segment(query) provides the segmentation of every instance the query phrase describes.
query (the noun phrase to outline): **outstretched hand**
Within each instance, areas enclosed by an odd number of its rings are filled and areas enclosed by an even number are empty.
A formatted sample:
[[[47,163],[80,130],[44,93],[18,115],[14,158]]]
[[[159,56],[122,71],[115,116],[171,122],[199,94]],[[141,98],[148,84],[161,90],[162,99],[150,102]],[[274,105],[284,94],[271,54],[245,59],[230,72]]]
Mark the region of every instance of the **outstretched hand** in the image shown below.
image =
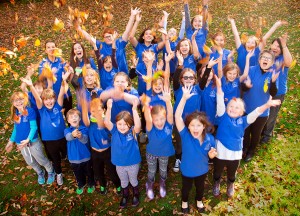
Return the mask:
[[[164,87],[164,90],[162,92],[163,95],[161,95],[163,96],[159,95],[159,98],[165,102],[166,102],[166,103],[171,101],[171,96],[170,89],[168,87]]]
[[[268,107],[273,107],[277,106],[281,104],[281,100],[278,99],[272,100],[272,96],[271,95],[267,103]]]
[[[220,57],[214,60],[214,57],[213,57],[209,60],[208,65],[208,66],[206,67],[211,68],[222,60],[221,59]]]
[[[214,75],[215,79],[215,84],[217,88],[221,88],[222,87],[221,80],[216,74]]]
[[[112,109],[113,101],[113,99],[108,99],[107,103],[106,106],[107,104],[107,109]]]
[[[183,65],[183,57],[180,51],[178,49],[176,52],[176,56],[178,60],[178,64],[181,65]]]
[[[251,49],[253,50],[249,51],[246,57],[247,60],[249,60],[254,54],[255,49]]]
[[[249,76],[248,76],[244,82],[244,84],[245,84],[247,88],[252,88],[253,86],[251,82],[251,80]]]
[[[188,99],[194,95],[194,93],[191,93],[192,89],[193,89],[193,85],[189,85],[191,86],[183,86],[182,89],[183,94],[182,97],[183,98],[187,100]]]
[[[20,78],[20,80],[26,84],[26,85],[31,86],[33,85],[32,81],[30,77],[26,78],[22,78],[24,77]]]

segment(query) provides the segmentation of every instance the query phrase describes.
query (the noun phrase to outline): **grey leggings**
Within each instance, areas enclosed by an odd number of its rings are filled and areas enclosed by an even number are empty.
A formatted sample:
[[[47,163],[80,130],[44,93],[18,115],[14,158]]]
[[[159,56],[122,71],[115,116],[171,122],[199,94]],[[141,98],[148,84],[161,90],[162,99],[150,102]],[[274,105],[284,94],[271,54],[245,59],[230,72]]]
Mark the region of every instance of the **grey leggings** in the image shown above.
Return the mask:
[[[136,187],[138,185],[138,181],[137,176],[138,176],[139,168],[140,164],[133,164],[135,165],[125,166],[116,166],[116,170],[121,182],[121,187],[123,188],[125,188],[129,185],[129,181],[133,187]]]
[[[166,181],[167,175],[168,157],[162,156],[155,156],[151,154],[147,153],[146,152],[146,157],[148,165],[148,180],[152,182],[154,182],[155,178],[155,176],[157,168],[157,160],[159,164],[159,168],[160,178]]]

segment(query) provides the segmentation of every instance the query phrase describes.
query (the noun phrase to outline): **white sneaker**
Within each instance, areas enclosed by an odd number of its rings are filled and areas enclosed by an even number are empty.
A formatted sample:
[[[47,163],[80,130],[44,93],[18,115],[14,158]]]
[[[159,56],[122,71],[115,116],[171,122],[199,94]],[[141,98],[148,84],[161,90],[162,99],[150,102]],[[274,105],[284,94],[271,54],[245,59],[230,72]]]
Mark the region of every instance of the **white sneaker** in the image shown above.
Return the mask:
[[[175,172],[179,172],[180,169],[179,169],[181,161],[179,160],[181,159],[176,159],[175,164],[173,170]]]
[[[62,173],[57,175],[57,179],[55,180],[57,180],[57,184],[60,186],[63,185],[63,177]]]

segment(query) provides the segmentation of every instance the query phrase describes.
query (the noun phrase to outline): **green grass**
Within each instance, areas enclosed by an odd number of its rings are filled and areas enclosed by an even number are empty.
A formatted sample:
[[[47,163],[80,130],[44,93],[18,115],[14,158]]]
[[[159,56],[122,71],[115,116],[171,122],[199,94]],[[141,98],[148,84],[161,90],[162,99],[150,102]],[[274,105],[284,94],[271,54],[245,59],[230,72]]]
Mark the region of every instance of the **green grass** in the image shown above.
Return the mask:
[[[77,195],[75,179],[67,161],[62,169],[65,174],[65,182],[62,187],[44,185],[40,187],[37,183],[37,178],[33,171],[27,168],[21,154],[16,152],[8,154],[4,153],[4,147],[11,132],[12,124],[9,119],[9,112],[10,106],[9,97],[13,91],[18,89],[20,82],[10,73],[0,79],[0,97],[1,101],[0,118],[0,215],[137,215],[170,215],[180,213],[180,203],[181,175],[170,170],[175,158],[170,158],[167,186],[168,190],[167,197],[163,199],[158,197],[158,183],[155,184],[155,199],[150,202],[146,199],[144,186],[147,174],[147,165],[144,157],[139,175],[141,198],[140,207],[122,210],[118,208],[119,198],[113,191],[112,183],[110,182],[108,195],[104,196],[96,193],[90,194]],[[221,185],[221,195],[218,199],[212,196],[212,174],[211,170],[206,182],[205,196],[206,214],[211,215],[300,215],[299,185],[300,181],[299,126],[299,64],[289,71],[289,91],[282,106],[275,132],[276,136],[270,144],[259,147],[257,155],[252,162],[247,164],[241,163],[237,176],[236,193],[233,200],[227,200],[226,191],[225,176]],[[0,3],[0,46],[13,50],[11,36],[18,38],[21,34],[30,37],[27,46],[17,52],[18,56],[26,54],[27,58],[20,62],[16,59],[7,59],[14,71],[23,76],[29,63],[38,63],[43,55],[43,43],[48,39],[52,39],[57,42],[57,46],[63,49],[64,57],[68,61],[74,31],[68,29],[64,32],[53,32],[51,28],[55,17],[66,21],[68,10],[66,6],[58,9],[53,7],[53,1],[35,1],[36,9],[30,10],[26,1],[19,2],[15,5]],[[240,32],[255,33],[259,17],[265,17],[268,25],[262,29],[264,34],[278,19],[287,20],[290,25],[282,27],[276,31],[272,38],[278,37],[287,31],[289,35],[288,46],[295,59],[299,62],[300,38],[299,22],[300,18],[298,0],[287,1],[279,0],[270,1],[264,0],[222,0],[211,2],[209,9],[214,17],[210,27],[210,32],[214,33],[218,27],[224,31],[228,48],[234,48],[233,36],[226,18],[228,14],[234,15]],[[114,26],[120,32],[124,31],[131,7],[140,6],[143,12],[143,20],[138,29],[139,33],[145,25],[152,26],[163,9],[171,13],[169,26],[179,29],[180,25],[182,4],[180,1],[130,1],[126,4],[109,0],[106,5],[113,4]],[[82,1],[69,0],[68,5],[81,10],[89,10],[89,18],[86,24],[87,31],[100,39],[103,28],[99,23],[92,24],[90,20],[95,19],[99,20],[99,6],[93,1]],[[245,23],[245,17],[252,17],[254,29],[247,29]],[[197,215],[193,199],[195,191],[190,194],[190,202],[192,214]],[[194,9],[200,5],[199,1],[190,0],[190,8]],[[38,37],[42,42],[40,47],[33,47],[34,42]],[[129,44],[127,53],[129,57],[132,48]],[[19,22],[15,23],[15,12],[19,17]],[[140,150],[145,156],[145,144]],[[90,46],[85,43],[87,50],[91,50]],[[34,51],[34,56],[29,55]]]

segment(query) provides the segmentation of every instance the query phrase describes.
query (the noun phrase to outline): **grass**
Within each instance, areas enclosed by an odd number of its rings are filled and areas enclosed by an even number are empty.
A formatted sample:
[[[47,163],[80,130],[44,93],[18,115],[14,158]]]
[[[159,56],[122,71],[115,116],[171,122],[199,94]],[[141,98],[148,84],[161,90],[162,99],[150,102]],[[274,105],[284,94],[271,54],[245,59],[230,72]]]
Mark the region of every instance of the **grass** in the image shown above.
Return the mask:
[[[108,195],[104,196],[96,193],[90,194],[76,195],[76,186],[75,179],[67,161],[62,169],[65,174],[65,184],[60,187],[56,185],[49,186],[45,185],[39,186],[36,182],[36,176],[32,170],[28,169],[21,155],[16,152],[8,154],[4,153],[4,147],[11,132],[12,124],[9,119],[10,103],[8,99],[12,92],[17,89],[20,84],[19,80],[14,78],[13,73],[0,77],[0,97],[2,105],[0,109],[0,145],[1,149],[0,164],[0,215],[149,215],[170,215],[180,213],[180,199],[181,178],[180,174],[169,171],[167,184],[168,192],[167,197],[162,199],[157,196],[158,183],[154,184],[156,196],[150,203],[145,196],[145,182],[147,174],[147,165],[144,157],[139,175],[141,191],[141,202],[138,208],[118,209],[119,198],[113,191],[113,187],[110,182]],[[247,164],[241,163],[237,177],[235,198],[227,201],[225,178],[221,185],[221,196],[217,198],[212,197],[212,176],[210,171],[206,184],[205,197],[206,214],[211,215],[300,215],[299,184],[300,180],[299,127],[299,73],[300,68],[297,64],[289,73],[289,91],[279,114],[277,126],[275,130],[275,138],[267,145],[260,146],[257,154],[252,162]],[[32,10],[27,7],[31,5],[26,1],[20,1],[14,5],[7,3],[0,3],[0,46],[13,50],[12,37],[18,39],[20,35],[31,37],[26,46],[17,52],[18,56],[25,54],[26,58],[22,61],[14,58],[7,60],[19,77],[24,75],[27,65],[39,62],[43,55],[43,45],[39,47],[32,46],[38,37],[43,44],[47,39],[53,39],[63,51],[65,60],[69,58],[71,43],[75,32],[67,29],[63,32],[52,32],[52,24],[55,17],[66,21],[68,11],[66,6],[56,9],[53,5],[53,1],[34,1],[36,8]],[[254,33],[259,17],[265,17],[268,23],[263,29],[264,34],[276,20],[287,20],[290,25],[282,27],[276,31],[272,38],[278,37],[287,31],[289,35],[288,45],[295,59],[299,62],[300,37],[299,22],[300,18],[298,2],[294,0],[289,1],[279,0],[270,1],[264,0],[223,0],[221,1],[211,1],[209,9],[214,17],[209,31],[213,33],[219,27],[225,32],[228,48],[234,48],[233,36],[229,24],[226,19],[228,14],[234,14],[240,32]],[[141,31],[145,25],[152,26],[163,9],[171,13],[169,26],[179,29],[180,25],[180,12],[182,6],[180,1],[141,1],[128,1],[127,5],[119,1],[114,1],[108,0],[105,5],[113,4],[114,8],[112,12],[114,16],[113,26],[123,32],[129,16],[130,7],[141,6],[143,13],[143,22],[137,30]],[[100,20],[100,16],[97,12],[100,7],[95,1],[82,1],[69,0],[68,5],[81,10],[89,10],[89,18],[86,25],[87,31],[100,38],[103,28],[99,22],[91,23],[93,19]],[[195,191],[191,191],[190,202],[192,209],[192,214],[197,215],[193,199]],[[190,0],[190,8],[195,9],[200,5],[199,1]],[[253,29],[246,28],[245,21],[252,18]],[[145,156],[145,145],[141,145],[141,153]],[[169,163],[170,169],[174,162],[172,157]],[[132,49],[129,44],[128,49],[128,56]],[[17,24],[15,17],[17,13],[19,18]],[[86,43],[86,48],[91,49]]]

